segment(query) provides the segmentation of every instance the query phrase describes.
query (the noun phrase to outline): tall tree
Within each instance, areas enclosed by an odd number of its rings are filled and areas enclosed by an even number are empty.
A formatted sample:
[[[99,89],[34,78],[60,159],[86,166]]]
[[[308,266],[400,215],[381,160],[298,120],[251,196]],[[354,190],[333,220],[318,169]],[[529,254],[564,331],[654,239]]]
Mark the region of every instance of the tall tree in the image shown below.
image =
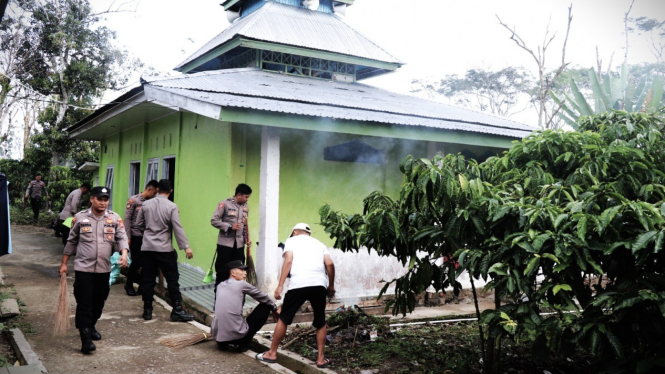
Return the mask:
[[[26,32],[29,25],[25,15],[20,13],[9,12],[0,25],[0,156],[9,154],[9,144],[19,124],[19,119],[23,113],[23,106],[24,102],[35,97],[35,93],[19,82],[18,77],[24,74],[24,60],[21,55],[28,49],[26,44],[27,38]]]
[[[637,31],[639,35],[644,35],[649,43],[649,49],[654,56],[657,64],[661,64],[665,63],[665,22],[654,18],[643,17],[632,19],[633,26],[626,31]]]
[[[414,80],[412,92],[426,92],[430,98],[437,96],[445,98],[458,105],[469,107],[501,116],[508,117],[524,110],[515,110],[519,104],[528,102],[528,97],[533,85],[533,77],[526,69],[519,67],[508,67],[497,71],[482,69],[472,69],[467,71],[463,77],[456,75],[447,75],[438,81]]]
[[[49,141],[48,146],[52,156],[52,165],[59,165],[63,154],[68,152],[73,144],[65,132],[66,127],[72,124],[74,119],[81,116],[77,114],[67,115],[72,111],[90,108],[102,91],[118,89],[126,83],[132,69],[124,69],[128,62],[127,53],[114,46],[115,33],[106,27],[99,25],[101,15],[108,12],[94,13],[88,0],[18,0],[19,6],[30,14],[30,26],[27,32],[23,62],[26,70],[20,79],[43,95],[50,97],[50,106],[40,117],[40,122]]]
[[[566,33],[563,41],[561,63],[551,74],[547,64],[548,50],[556,36],[556,32],[550,34],[549,23],[545,33],[542,44],[538,46],[535,50],[527,45],[525,41],[517,34],[515,28],[512,28],[502,21],[497,14],[497,18],[500,24],[511,33],[510,39],[514,41],[518,47],[524,50],[532,57],[538,68],[538,84],[535,104],[537,109],[538,117],[538,125],[542,128],[553,128],[554,121],[557,113],[561,110],[561,106],[551,107],[550,92],[554,84],[569,64],[566,60],[566,51],[572,19],[572,4],[568,9],[568,15]]]

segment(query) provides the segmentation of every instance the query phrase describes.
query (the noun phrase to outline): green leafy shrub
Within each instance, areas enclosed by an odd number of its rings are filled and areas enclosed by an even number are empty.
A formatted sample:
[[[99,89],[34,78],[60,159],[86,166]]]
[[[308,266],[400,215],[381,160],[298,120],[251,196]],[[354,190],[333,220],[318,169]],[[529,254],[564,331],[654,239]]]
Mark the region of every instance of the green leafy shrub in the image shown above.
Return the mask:
[[[47,185],[47,189],[51,197],[50,201],[47,201],[44,196],[43,205],[50,204],[50,209],[57,214],[61,211],[64,206],[67,196],[74,190],[80,187],[84,182],[88,182],[92,179],[90,172],[83,172],[64,166],[50,166],[43,170],[31,163],[31,159],[27,158],[23,160],[16,160],[6,159],[0,160],[0,172],[4,173],[7,177],[9,182],[9,192],[10,204],[18,207],[22,206],[26,188],[37,172],[41,172],[43,176],[42,179]],[[29,200],[26,204],[29,209]]]
[[[531,339],[536,355],[543,360],[567,355],[577,346],[592,352],[598,360],[615,372],[655,372],[665,356],[665,342],[660,338],[665,332],[665,250],[665,143],[662,120],[658,115],[615,111],[578,119],[580,133],[552,130],[536,132],[517,143],[501,157],[492,157],[481,165],[457,155],[438,156],[431,160],[407,157],[400,167],[405,176],[399,198],[395,201],[376,191],[365,199],[363,215],[345,215],[326,205],[320,211],[322,223],[341,250],[357,250],[363,246],[377,250],[380,255],[396,257],[410,269],[405,275],[387,284],[396,284],[393,313],[405,313],[415,308],[415,295],[432,286],[439,291],[451,285],[456,293],[460,286],[455,280],[462,269],[485,279],[497,295],[495,308],[482,313],[480,331],[486,372],[501,372],[501,342],[506,339]],[[452,260],[438,266],[435,260],[449,255],[458,260],[461,268],[456,271]],[[541,315],[543,310],[552,310],[555,314]]]
[[[33,220],[33,213],[28,202],[23,210],[21,206],[10,206],[10,223],[13,225],[34,225]],[[45,227],[55,221],[58,213],[45,211],[40,212],[39,220],[36,226]]]

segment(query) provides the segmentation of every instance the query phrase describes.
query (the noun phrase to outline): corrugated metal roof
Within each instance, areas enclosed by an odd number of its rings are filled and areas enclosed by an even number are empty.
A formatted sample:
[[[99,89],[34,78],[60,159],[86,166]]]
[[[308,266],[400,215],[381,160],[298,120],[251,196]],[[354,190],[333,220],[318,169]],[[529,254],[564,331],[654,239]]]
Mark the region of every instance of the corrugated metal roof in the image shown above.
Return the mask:
[[[145,78],[145,82],[150,86],[167,88],[172,92],[184,95],[194,95],[199,98],[208,97],[221,101],[216,104],[275,111],[282,111],[291,113],[411,125],[419,125],[522,137],[534,130],[529,126],[500,117],[388,91],[368,85],[357,83],[350,84],[269,72],[254,68],[224,70],[159,78]],[[353,118],[349,117],[346,112],[353,113]],[[227,95],[211,95],[214,93]]]
[[[210,41],[188,58],[177,66],[176,70],[237,36],[263,41],[337,53],[379,61],[393,63],[402,64],[399,60],[345,23],[339,16],[333,14],[315,11],[274,2],[270,2],[248,16],[237,21]]]
[[[522,138],[528,135],[532,130],[528,131],[468,123],[464,123],[440,119],[424,118],[368,110],[345,108],[322,104],[315,104],[255,97],[241,96],[224,93],[206,92],[179,88],[155,87],[148,85],[146,89],[147,97],[151,96],[151,90],[160,90],[183,97],[221,106],[222,107],[233,107],[301,115],[313,116],[326,118],[376,122],[381,123],[400,125],[429,127],[433,128],[491,134],[515,138]]]

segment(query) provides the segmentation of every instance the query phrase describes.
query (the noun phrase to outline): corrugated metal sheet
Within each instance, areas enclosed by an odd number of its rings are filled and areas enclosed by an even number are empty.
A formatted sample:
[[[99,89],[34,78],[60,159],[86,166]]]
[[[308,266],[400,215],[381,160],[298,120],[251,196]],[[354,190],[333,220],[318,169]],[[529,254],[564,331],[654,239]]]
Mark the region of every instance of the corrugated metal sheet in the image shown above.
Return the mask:
[[[266,5],[266,0],[247,0],[242,7],[242,15],[243,17],[248,15],[259,9],[264,5]],[[320,0],[319,7],[317,11],[321,12],[332,13],[333,11],[332,0]],[[302,6],[303,0],[273,0],[273,1],[282,3],[294,6]]]
[[[166,88],[179,94],[215,98],[217,104],[235,106],[274,111],[283,111],[296,114],[317,115],[328,117],[343,118],[410,125],[418,125],[480,132],[523,136],[534,129],[526,125],[500,117],[388,91],[368,85],[357,83],[350,84],[282,74],[264,71],[256,68],[246,68],[215,71],[160,78],[145,78],[150,86]],[[305,104],[316,104],[310,106],[299,108]],[[350,118],[345,112],[354,113]],[[211,95],[215,93],[228,95]]]
[[[233,107],[291,114],[311,116],[334,119],[341,119],[363,121],[400,125],[429,127],[433,128],[491,134],[515,138],[522,138],[528,135],[531,131],[513,129],[476,124],[464,123],[438,119],[414,117],[411,116],[357,109],[336,107],[331,105],[306,103],[254,97],[231,95],[233,94],[207,92],[175,88],[154,87],[149,85],[146,89],[146,93],[149,98],[153,90],[159,90],[182,97],[225,107]]]
[[[393,63],[401,63],[398,59],[368,39],[345,23],[341,18],[333,14],[315,11],[274,2],[269,2],[258,10],[244,18],[239,20],[214,38],[175,68],[178,69],[215,48],[231,40],[237,36],[241,36],[257,40],[337,53],[379,61]]]

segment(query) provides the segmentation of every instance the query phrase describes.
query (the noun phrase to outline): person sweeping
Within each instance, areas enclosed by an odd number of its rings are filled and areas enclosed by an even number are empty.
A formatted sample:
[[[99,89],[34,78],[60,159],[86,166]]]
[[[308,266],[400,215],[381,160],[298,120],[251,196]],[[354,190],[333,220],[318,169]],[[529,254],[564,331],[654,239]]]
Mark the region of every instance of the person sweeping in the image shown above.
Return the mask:
[[[90,192],[91,209],[78,213],[74,216],[73,223],[64,251],[59,271],[61,277],[68,275],[67,262],[71,256],[75,256],[74,265],[75,274],[74,293],[77,304],[75,318],[75,327],[79,329],[82,346],[80,351],[86,355],[97,349],[92,340],[101,340],[102,336],[96,329],[96,324],[102,314],[103,309],[110,290],[109,281],[111,266],[111,256],[114,250],[121,249],[121,257],[120,262],[122,267],[127,267],[128,244],[123,222],[119,215],[107,209],[110,195],[110,189],[103,187],[93,187]]]

